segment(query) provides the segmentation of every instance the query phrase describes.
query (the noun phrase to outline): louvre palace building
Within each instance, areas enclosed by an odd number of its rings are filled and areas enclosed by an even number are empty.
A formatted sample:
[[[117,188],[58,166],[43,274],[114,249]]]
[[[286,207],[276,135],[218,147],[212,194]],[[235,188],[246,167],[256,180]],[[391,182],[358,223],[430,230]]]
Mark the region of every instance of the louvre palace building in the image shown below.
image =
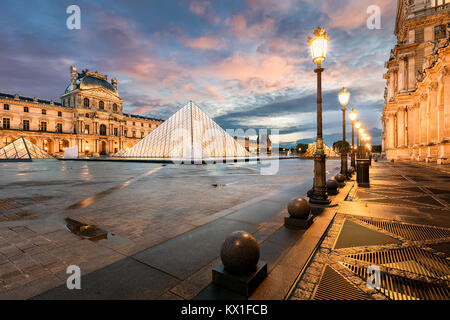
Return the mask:
[[[115,154],[120,150],[130,148],[141,139],[161,124],[162,120],[144,116],[123,113],[122,105],[123,101],[118,94],[117,79],[112,79],[108,82],[107,76],[87,70],[78,73],[76,68],[72,66],[70,70],[70,83],[61,97],[61,103],[22,96],[18,94],[0,93],[0,148],[10,143],[20,137],[24,137],[39,146],[47,152],[56,156],[62,156],[65,148],[77,146],[80,156],[97,157],[102,155],[109,156]]]
[[[446,163],[450,155],[450,4],[450,0],[399,0],[396,22],[395,32],[397,43],[386,64],[387,72],[385,76],[387,87],[385,94],[385,105],[382,118],[383,131],[382,136],[383,151],[388,159],[406,159],[431,162]]]

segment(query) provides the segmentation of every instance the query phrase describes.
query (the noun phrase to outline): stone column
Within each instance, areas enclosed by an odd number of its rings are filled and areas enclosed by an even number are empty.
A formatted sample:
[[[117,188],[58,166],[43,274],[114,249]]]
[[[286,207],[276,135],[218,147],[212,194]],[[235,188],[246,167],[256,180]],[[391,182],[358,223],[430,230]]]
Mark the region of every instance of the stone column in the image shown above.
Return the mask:
[[[403,106],[398,110],[397,115],[397,147],[404,147],[405,145],[405,110]]]
[[[402,57],[399,62],[398,81],[398,88],[399,92],[404,91],[406,86],[404,85],[406,84],[405,79],[405,61]]]
[[[450,66],[445,66],[443,69],[442,75],[443,87],[444,85],[443,92],[443,115],[444,119],[443,124],[443,138],[447,140],[450,140]]]
[[[411,55],[408,59],[408,89],[411,90],[415,88],[416,77],[415,70],[415,59],[414,55]]]
[[[438,83],[436,82],[432,82],[429,88],[429,117],[430,131],[429,142],[435,143],[439,142],[437,141],[438,131],[438,118],[437,99],[437,95]]]

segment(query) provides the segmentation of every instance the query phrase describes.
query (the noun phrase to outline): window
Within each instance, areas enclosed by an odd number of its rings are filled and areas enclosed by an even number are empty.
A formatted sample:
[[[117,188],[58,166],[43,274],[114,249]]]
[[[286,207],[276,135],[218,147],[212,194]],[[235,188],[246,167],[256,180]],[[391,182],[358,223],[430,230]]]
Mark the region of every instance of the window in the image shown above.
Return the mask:
[[[90,103],[88,98],[84,98],[84,107],[89,107],[89,105]]]
[[[23,120],[23,130],[25,131],[29,131],[30,129],[30,121],[28,120]]]
[[[85,125],[85,129],[84,132],[85,134],[89,134],[89,128],[90,130],[89,125]]]
[[[118,128],[114,128],[114,136],[118,136]]]
[[[42,109],[42,114],[45,115],[46,114],[46,110],[44,109]]]
[[[10,119],[8,118],[3,118],[3,129],[10,129]]]
[[[89,118],[89,114],[87,112],[85,115],[86,118]]]
[[[446,32],[447,26],[445,25],[439,25],[434,28],[435,38],[435,40],[438,40],[446,38]]]
[[[127,137],[127,130],[124,130],[124,136]]]
[[[62,117],[62,112],[60,111],[58,111],[58,117]]]
[[[132,137],[135,138],[136,137],[136,133],[134,130],[132,133]]]
[[[8,104],[4,104],[4,110],[9,110],[9,105]]]
[[[133,122],[133,126],[135,126],[135,122]]]
[[[99,101],[99,108],[100,110],[104,110],[104,102],[103,101]]]
[[[106,136],[106,127],[103,123],[101,126],[100,124],[100,135]]]
[[[144,132],[141,132],[141,138],[145,137],[144,136]]]
[[[28,107],[24,107],[24,112],[28,113],[29,112],[29,108]]]
[[[61,133],[62,133],[62,123],[57,123],[56,126],[56,132]]]
[[[39,130],[44,132],[47,131],[47,122],[43,121],[41,121],[40,124]]]
[[[117,112],[118,108],[117,109],[117,105],[115,102],[113,105],[113,111],[116,112]]]
[[[144,127],[144,123],[141,123],[141,127]]]

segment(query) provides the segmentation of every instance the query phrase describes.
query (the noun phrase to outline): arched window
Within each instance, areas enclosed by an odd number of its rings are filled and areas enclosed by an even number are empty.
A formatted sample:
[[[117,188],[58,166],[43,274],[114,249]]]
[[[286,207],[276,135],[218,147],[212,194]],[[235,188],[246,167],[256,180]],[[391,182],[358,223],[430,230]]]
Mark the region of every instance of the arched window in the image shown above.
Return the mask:
[[[99,101],[99,108],[100,110],[104,110],[104,102],[103,101]]]
[[[115,102],[113,105],[113,111],[116,112],[117,112],[118,108],[117,109],[117,105]]]
[[[84,98],[84,107],[89,107],[89,99],[88,98]]]
[[[103,124],[101,124],[100,127],[100,135],[105,136],[106,136],[106,126]]]

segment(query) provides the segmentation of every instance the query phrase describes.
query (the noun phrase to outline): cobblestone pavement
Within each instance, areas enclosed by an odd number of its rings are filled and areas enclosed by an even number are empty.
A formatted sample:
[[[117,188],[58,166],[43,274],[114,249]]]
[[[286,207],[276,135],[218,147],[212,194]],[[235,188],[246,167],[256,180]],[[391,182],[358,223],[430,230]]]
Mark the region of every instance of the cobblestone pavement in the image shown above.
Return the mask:
[[[234,208],[242,208],[248,203],[260,201],[285,189],[295,186],[312,178],[313,161],[305,160],[282,160],[277,175],[265,176],[260,174],[260,164],[246,164],[195,166],[164,165],[147,163],[79,162],[35,161],[31,163],[0,163],[0,299],[11,298],[29,298],[62,284],[67,280],[66,269],[68,265],[79,265],[84,274],[103,268],[143,250],[149,248],[213,221],[219,217],[233,212]],[[107,233],[106,239],[93,241],[72,233],[67,226],[66,218],[88,225],[94,225]],[[330,161],[327,168],[337,169],[338,161]]]
[[[354,188],[344,202],[340,204],[335,217],[323,241],[301,276],[290,298],[294,300],[317,299],[372,299],[376,300],[437,299],[450,299],[450,176],[446,173],[448,168],[409,162],[378,162],[371,167],[371,188]],[[367,270],[378,268],[380,273],[368,274]]]

